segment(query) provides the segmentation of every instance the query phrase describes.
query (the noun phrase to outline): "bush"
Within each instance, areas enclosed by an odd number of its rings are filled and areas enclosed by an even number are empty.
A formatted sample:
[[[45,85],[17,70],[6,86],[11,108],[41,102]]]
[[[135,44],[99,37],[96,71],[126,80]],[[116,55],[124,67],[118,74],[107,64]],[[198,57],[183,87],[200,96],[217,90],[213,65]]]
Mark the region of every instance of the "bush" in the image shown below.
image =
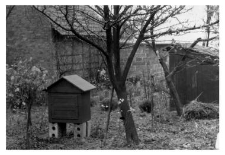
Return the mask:
[[[102,127],[98,126],[97,126],[93,128],[90,136],[93,138],[103,139],[104,137],[104,129]]]
[[[7,107],[9,107],[12,109],[20,108],[26,105],[30,101],[32,101],[34,105],[35,104],[42,104],[45,100],[45,94],[41,91],[45,88],[44,87],[47,82],[46,77],[48,72],[44,69],[41,67],[36,67],[31,57],[29,60],[19,61],[19,62],[15,64],[10,66],[8,64],[6,67],[6,95]]]
[[[90,106],[92,107],[96,106],[97,102],[95,99],[91,98],[90,101]]]
[[[106,111],[110,110],[109,109],[110,102],[111,104],[111,106],[110,107],[111,111],[113,111],[117,109],[118,107],[118,103],[113,99],[112,98],[112,103],[110,101],[110,99],[104,99],[101,103],[101,110]]]
[[[151,113],[152,107],[152,101],[148,100],[145,100],[139,105],[139,110],[140,108],[141,112],[144,112]],[[154,108],[154,105],[153,106]]]
[[[219,107],[214,104],[210,103],[205,103],[199,102],[195,100],[193,101],[191,101],[188,105],[184,107],[183,112],[183,116],[186,120],[197,119],[214,119],[219,118]]]
[[[106,88],[107,89],[111,89],[111,85],[112,87],[110,80],[106,71],[103,67],[102,69],[98,70],[96,76],[95,80],[92,79],[90,82],[97,87],[97,89],[101,90]]]

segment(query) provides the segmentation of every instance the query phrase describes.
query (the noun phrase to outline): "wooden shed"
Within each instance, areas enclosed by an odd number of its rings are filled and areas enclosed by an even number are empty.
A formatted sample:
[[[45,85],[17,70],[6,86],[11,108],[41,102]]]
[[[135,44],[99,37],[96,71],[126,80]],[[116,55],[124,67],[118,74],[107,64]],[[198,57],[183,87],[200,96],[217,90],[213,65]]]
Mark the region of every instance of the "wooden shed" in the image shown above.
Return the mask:
[[[202,102],[208,103],[213,102],[219,103],[219,51],[216,49],[208,47],[196,46],[193,48],[189,48],[190,45],[186,44],[182,44],[179,48],[175,48],[170,51],[169,62],[169,70],[172,71],[178,64],[184,56],[175,53],[182,53],[189,52],[194,56],[191,58],[186,58],[185,62],[189,62],[184,69],[176,73],[173,80],[176,87],[182,103],[186,104],[193,100],[198,96],[199,96],[198,100]]]
[[[91,119],[90,104],[90,90],[94,89],[96,87],[91,84],[77,75],[72,75],[68,76],[65,76],[59,79],[59,80],[47,87],[48,99],[49,121],[49,122],[53,123],[57,122],[58,123],[75,123],[77,124],[81,123],[86,122]]]

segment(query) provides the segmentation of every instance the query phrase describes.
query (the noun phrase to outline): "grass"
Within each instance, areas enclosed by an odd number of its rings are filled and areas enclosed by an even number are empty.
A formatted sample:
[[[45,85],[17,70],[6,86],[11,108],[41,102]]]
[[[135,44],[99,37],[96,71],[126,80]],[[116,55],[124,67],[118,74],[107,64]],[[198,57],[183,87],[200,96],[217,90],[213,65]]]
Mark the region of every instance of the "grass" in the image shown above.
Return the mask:
[[[216,135],[219,130],[219,119],[201,120],[195,120],[187,121],[184,119],[176,116],[176,112],[170,112],[168,121],[161,123],[156,121],[153,130],[151,120],[151,114],[141,113],[138,107],[138,105],[134,107],[133,115],[140,141],[140,145],[126,145],[124,128],[121,121],[119,119],[120,115],[118,109],[112,112],[111,117],[108,136],[107,138],[106,145],[103,146],[103,138],[102,134],[105,127],[107,112],[101,111],[99,104],[91,108],[92,135],[83,141],[79,141],[73,138],[73,124],[67,124],[67,134],[65,137],[58,139],[53,139],[48,137],[48,118],[47,107],[34,107],[32,110],[32,132],[31,149],[40,150],[56,150],[60,149],[67,150],[116,150],[120,149],[125,150],[137,149],[158,150],[162,149],[165,150],[188,149],[203,150],[214,149],[216,139]],[[14,113],[7,111],[6,130],[6,149],[18,149],[20,150],[25,148],[25,128],[26,124],[25,113],[20,112]]]

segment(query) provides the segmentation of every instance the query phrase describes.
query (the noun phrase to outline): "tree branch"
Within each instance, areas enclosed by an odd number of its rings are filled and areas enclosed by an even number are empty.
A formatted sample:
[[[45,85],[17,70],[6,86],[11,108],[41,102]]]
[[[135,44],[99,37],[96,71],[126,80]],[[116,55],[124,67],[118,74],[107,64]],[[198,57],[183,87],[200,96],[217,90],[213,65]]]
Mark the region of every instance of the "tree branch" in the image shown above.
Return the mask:
[[[112,84],[115,89],[118,89],[118,86],[116,85],[117,81],[115,77],[114,71],[114,67],[112,61],[112,55],[113,57],[112,48],[112,35],[111,31],[112,27],[111,29],[109,21],[110,20],[109,11],[110,13],[108,6],[106,5],[104,5],[104,19],[106,22],[106,26],[105,24],[106,30],[106,40],[107,48],[107,52],[109,56],[107,57],[106,58],[107,63],[108,65],[108,69],[110,80]]]
[[[215,39],[219,37],[217,36],[207,39],[203,39],[199,38],[190,45],[190,48],[193,48],[195,46],[197,46],[195,45],[199,42],[206,41],[210,41]]]
[[[172,30],[170,29],[167,31],[161,33],[155,34],[152,36],[153,35],[148,35],[144,36],[144,39],[148,39],[152,37],[157,37],[169,34],[172,35],[174,33],[178,33],[187,31],[194,30],[202,28],[211,26],[219,23],[219,20],[218,20],[214,22],[213,23],[201,26],[196,27],[196,26],[191,27],[183,29]]]
[[[15,5],[9,7],[9,11],[7,13],[6,18],[7,20],[12,11],[15,7]]]
[[[195,59],[199,64],[204,65],[215,65],[219,64],[219,57],[215,55],[204,53],[200,53],[202,52],[197,51],[197,49],[190,48],[186,48],[179,45],[173,45],[175,46],[168,51],[170,54],[181,55],[179,56],[184,56],[191,59]],[[176,49],[181,49],[183,50],[179,50],[179,52],[178,53]]]
[[[136,52],[138,48],[144,37],[145,32],[147,28],[150,23],[154,18],[154,14],[155,15],[157,11],[156,11],[152,13],[150,17],[149,17],[147,21],[140,32],[140,33],[136,41],[130,54],[127,60],[123,73],[122,77],[122,81],[124,81],[125,82],[132,62]],[[160,7],[159,5],[158,7]]]
[[[66,31],[71,32],[78,38],[83,41],[91,45],[97,49],[101,52],[107,57],[108,57],[108,55],[104,50],[103,48],[96,44],[92,41],[83,36],[76,31],[73,27],[71,23],[69,23],[69,21],[66,15],[63,13],[65,19],[70,28],[66,28],[54,20],[48,15],[46,15],[48,14],[43,11],[45,10],[42,10],[42,11],[37,8],[34,5],[33,8],[34,8],[39,12],[43,14],[45,16],[53,23],[57,26],[61,28]]]
[[[120,58],[120,47],[119,49],[120,41],[120,28],[119,23],[116,23],[114,27],[113,28],[113,51],[115,59],[114,58],[115,63],[115,67],[113,68],[117,69],[115,71],[117,80],[120,81],[121,73]],[[119,13],[119,7],[120,6],[116,5],[114,7],[114,13],[113,18],[114,20],[118,19]]]

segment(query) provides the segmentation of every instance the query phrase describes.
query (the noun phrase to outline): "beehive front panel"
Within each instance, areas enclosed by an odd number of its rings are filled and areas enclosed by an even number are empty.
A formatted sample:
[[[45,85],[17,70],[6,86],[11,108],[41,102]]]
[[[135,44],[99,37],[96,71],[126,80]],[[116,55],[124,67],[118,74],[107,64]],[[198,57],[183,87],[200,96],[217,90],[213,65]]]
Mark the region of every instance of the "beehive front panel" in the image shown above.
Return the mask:
[[[78,94],[53,94],[55,95],[51,95],[51,101],[50,106],[51,110],[50,111],[51,113],[50,118],[51,116],[50,120],[55,121],[59,121],[59,120],[63,121],[78,120],[79,118],[79,99],[80,95]]]

